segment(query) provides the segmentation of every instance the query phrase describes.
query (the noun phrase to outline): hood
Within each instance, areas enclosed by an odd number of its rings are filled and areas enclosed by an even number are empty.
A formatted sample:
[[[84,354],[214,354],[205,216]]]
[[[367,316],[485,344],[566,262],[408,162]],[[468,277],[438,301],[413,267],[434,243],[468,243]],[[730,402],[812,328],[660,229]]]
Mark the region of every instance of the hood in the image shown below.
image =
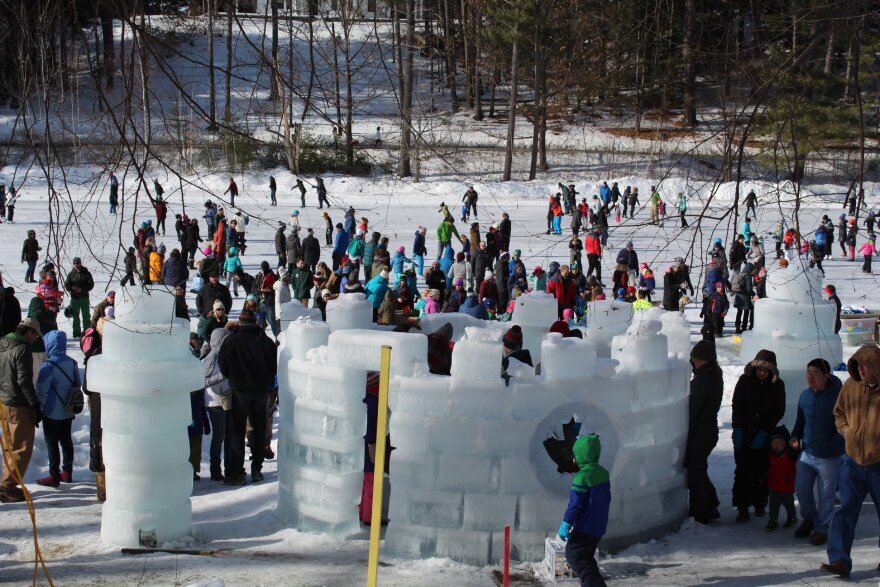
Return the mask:
[[[864,346],[854,353],[847,363],[847,370],[850,376],[855,380],[860,382],[861,378],[858,371],[858,365],[863,364],[880,380],[880,347],[874,346]]]
[[[212,350],[219,351],[219,349],[225,339],[232,334],[232,331],[228,330],[225,328],[217,328],[211,332],[210,341],[209,343]]]
[[[46,333],[43,337],[43,341],[45,345],[47,355],[49,358],[54,357],[66,356],[67,337],[65,332],[58,330],[54,330]]]
[[[609,473],[598,463],[601,453],[601,445],[599,437],[593,434],[578,437],[573,447],[574,458],[579,470],[574,476],[572,484],[573,489],[582,491],[590,487],[609,481]]]
[[[768,361],[756,359],[749,362],[744,369],[744,374],[747,376],[755,376],[756,379],[755,371],[757,367],[762,366],[767,367],[771,372],[770,382],[773,383],[777,382],[779,378],[779,371],[776,365]],[[880,365],[879,361],[877,365]]]
[[[237,255],[239,250],[238,247],[234,246],[233,246],[229,248],[228,252],[230,256],[234,256]]]
[[[480,302],[476,296],[477,295],[468,295],[466,299],[462,305],[464,307],[473,308],[479,306]]]
[[[454,261],[454,254],[453,250],[451,246],[447,246],[444,251],[444,258],[449,260],[450,261]]]

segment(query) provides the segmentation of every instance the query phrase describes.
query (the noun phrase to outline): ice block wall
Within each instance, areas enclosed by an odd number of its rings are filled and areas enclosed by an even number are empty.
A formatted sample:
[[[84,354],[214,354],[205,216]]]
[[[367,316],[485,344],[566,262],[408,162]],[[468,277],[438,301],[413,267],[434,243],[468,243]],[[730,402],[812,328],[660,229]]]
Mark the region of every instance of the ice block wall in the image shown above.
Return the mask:
[[[467,335],[454,347],[452,377],[428,375],[394,378],[391,389],[391,429],[396,449],[391,458],[392,483],[390,519],[385,541],[390,551],[407,557],[447,557],[479,566],[498,562],[503,553],[503,527],[510,524],[513,559],[536,560],[543,558],[545,537],[554,535],[567,503],[571,475],[557,473],[542,444],[551,434],[562,438],[562,424],[574,417],[584,433],[598,432],[603,444],[602,464],[611,471],[612,501],[606,547],[614,548],[661,536],[677,526],[687,514],[687,491],[682,466],[687,433],[688,362],[667,353],[667,337],[659,333],[660,322],[648,319],[613,338],[615,353],[630,366],[620,370],[617,360],[598,358],[596,343],[549,334],[541,344],[542,376],[517,375],[506,388],[497,371],[502,352],[501,343],[467,329]],[[627,359],[630,354],[640,355],[644,362]]]
[[[284,334],[279,359],[279,428],[281,432],[278,457],[279,475],[278,513],[285,522],[300,530],[322,532],[339,536],[351,535],[360,529],[357,507],[360,499],[363,476],[366,418],[364,400],[367,371],[379,371],[381,346],[392,346],[392,374],[412,375],[416,370],[426,371],[427,338],[423,335],[354,328],[341,328],[346,324],[361,325],[362,318],[357,298],[352,298],[349,303],[328,307],[328,322],[322,322],[301,318],[291,322]]]
[[[106,468],[107,496],[101,518],[101,536],[104,543],[127,547],[154,546],[189,535],[191,531],[191,495],[193,479],[192,467],[188,461],[189,447],[187,428],[191,421],[190,392],[204,388],[202,364],[188,350],[189,325],[188,321],[174,318],[174,297],[164,289],[122,288],[116,295],[116,319],[105,324],[102,353],[92,358],[88,366],[89,387],[102,395],[103,456]]]
[[[767,297],[756,301],[754,305],[754,330],[743,332],[740,359],[745,363],[751,360],[760,349],[765,348],[776,353],[778,367],[786,388],[786,413],[783,421],[790,429],[793,425],[796,415],[797,401],[801,391],[807,387],[805,374],[807,363],[817,357],[825,358],[833,367],[842,361],[843,354],[841,338],[834,332],[835,320],[835,308],[822,297],[822,273],[817,269],[810,269],[800,259],[796,259],[786,267],[780,267],[776,262],[767,269]]]

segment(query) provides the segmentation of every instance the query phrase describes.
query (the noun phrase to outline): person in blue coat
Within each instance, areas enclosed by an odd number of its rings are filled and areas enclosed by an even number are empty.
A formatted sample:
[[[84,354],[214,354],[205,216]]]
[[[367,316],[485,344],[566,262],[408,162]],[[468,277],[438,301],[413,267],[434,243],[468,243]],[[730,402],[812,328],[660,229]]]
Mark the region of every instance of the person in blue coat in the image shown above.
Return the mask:
[[[796,421],[791,436],[790,445],[793,449],[802,451],[796,465],[795,488],[803,521],[795,533],[796,538],[808,538],[811,544],[818,546],[826,543],[833,513],[841,460],[845,450],[844,438],[837,430],[833,411],[842,387],[840,379],[832,374],[829,362],[817,357],[808,363],[807,372],[808,388],[802,391],[798,401]],[[814,484],[818,491],[818,505],[814,497]]]
[[[351,237],[355,235],[356,227],[355,214],[355,210],[351,206],[346,212],[344,216],[344,227],[347,234]]]
[[[606,531],[611,500],[610,479],[608,471],[598,463],[602,447],[597,435],[578,436],[573,447],[574,460],[578,470],[574,475],[571,486],[569,503],[558,532],[559,537],[566,541],[565,556],[568,563],[583,585],[605,585],[595,558],[595,552],[599,542]]]
[[[747,216],[744,221],[741,225],[741,229],[740,233],[745,237],[745,243],[750,243],[752,233],[751,223],[751,219]]]
[[[387,270],[383,270],[377,275],[368,281],[364,288],[367,299],[372,303],[374,311],[374,322],[379,309],[384,300],[386,292],[390,290],[388,283],[389,275]]]
[[[410,263],[413,261],[405,255],[405,246],[398,246],[391,260],[391,268],[394,274],[392,277],[391,285],[395,285],[400,279],[404,271],[404,263]]]
[[[81,386],[81,379],[77,362],[66,354],[67,336],[64,331],[56,330],[44,333],[43,340],[46,350],[46,358],[40,367],[36,384],[36,394],[41,404],[43,416],[42,426],[48,454],[49,468],[48,476],[37,481],[39,485],[57,487],[62,481],[71,483],[74,452],[71,430],[74,414],[67,411],[66,406],[74,390]]]
[[[446,276],[446,286],[447,290],[451,289],[452,285],[449,275],[449,270],[455,261],[455,256],[451,246],[447,246],[444,250],[443,255],[440,261],[440,269],[443,275]]]
[[[599,188],[599,195],[601,200],[605,205],[610,204],[611,200],[611,188],[608,186],[607,181],[602,183],[602,184]]]
[[[343,227],[342,223],[336,223],[336,233],[334,245],[332,252],[332,270],[335,271],[339,266],[343,257],[347,252],[348,247],[350,243],[350,235]]]
[[[480,302],[477,295],[473,290],[468,290],[466,299],[463,304],[461,304],[458,311],[471,316],[475,318],[484,320],[489,318],[485,305]]]
[[[425,244],[425,237],[427,229],[423,226],[419,226],[415,233],[412,252],[413,256],[413,260],[417,266],[417,273],[419,276],[423,275],[424,265],[424,256],[428,253]]]

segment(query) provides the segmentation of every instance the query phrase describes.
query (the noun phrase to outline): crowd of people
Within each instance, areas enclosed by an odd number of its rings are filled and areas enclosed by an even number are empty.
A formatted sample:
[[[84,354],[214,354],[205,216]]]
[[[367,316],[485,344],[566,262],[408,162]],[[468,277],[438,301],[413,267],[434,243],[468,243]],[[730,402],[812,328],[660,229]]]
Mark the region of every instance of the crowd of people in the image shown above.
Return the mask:
[[[427,227],[415,226],[412,243],[393,243],[350,206],[342,209],[343,220],[334,224],[324,182],[317,184],[324,231],[323,244],[312,227],[302,227],[299,209],[277,225],[274,242],[276,260],[261,260],[255,275],[245,270],[249,216],[233,205],[239,189],[230,179],[231,214],[209,199],[204,204],[205,238],[198,219],[175,213],[177,246],[169,252],[157,238],[164,235],[168,207],[158,180],[150,197],[156,217],[141,222],[118,272],[121,286],[162,285],[174,292],[175,318],[194,322],[188,350],[203,361],[205,388],[191,393],[190,457],[195,481],[200,479],[202,436],[210,435],[209,478],[231,485],[247,484],[245,461],[249,445],[251,482],[261,481],[263,461],[272,458],[272,421],[278,394],[276,349],[282,305],[292,302],[317,309],[325,318],[329,301],[345,294],[363,294],[372,305],[374,322],[403,331],[420,331],[419,318],[430,314],[460,312],[482,320],[510,321],[517,297],[538,290],[555,297],[559,316],[550,331],[581,337],[590,302],[614,299],[639,311],[655,306],[681,313],[702,289],[703,338],[691,352],[690,430],[685,459],[692,517],[704,524],[720,517],[719,500],[708,474],[708,458],[718,440],[717,418],[724,388],[714,340],[724,336],[732,295],[735,334],[754,328],[753,302],[765,296],[767,261],[762,237],[751,228],[758,201],[753,191],[745,198],[747,214],[728,251],[719,237],[710,244],[702,282],[694,286],[689,265],[679,257],[662,272],[662,298],[654,302],[659,280],[630,241],[616,251],[608,251],[609,218],[634,217],[639,200],[638,187],[603,183],[590,204],[570,185],[559,184],[560,192],[550,198],[547,233],[561,234],[561,216],[570,215],[569,261],[526,269],[520,249],[511,249],[512,221],[507,213],[483,227],[478,220],[478,192],[470,185],[461,202],[461,234],[446,203],[440,205],[435,256],[426,247]],[[740,523],[768,514],[767,531],[779,528],[779,508],[785,508],[784,529],[798,522],[793,497],[797,494],[802,522],[794,534],[816,545],[828,544],[829,563],[822,567],[843,576],[850,572],[853,531],[865,492],[880,496],[880,428],[870,404],[880,388],[880,350],[870,346],[857,352],[848,363],[850,377],[844,385],[821,358],[806,365],[809,388],[801,392],[794,430],[781,426],[786,394],[772,350],[763,350],[746,365],[733,394],[733,442],[736,467],[732,498]],[[78,389],[85,393],[91,416],[89,469],[95,474],[98,499],[106,499],[102,443],[100,394],[88,387],[88,360],[101,352],[104,326],[114,319],[115,291],[109,291],[92,307],[93,276],[77,257],[62,283],[52,262],[45,263],[35,277],[42,247],[31,229],[22,246],[21,261],[27,265],[24,282],[36,285],[24,318],[12,288],[4,288],[0,353],[0,398],[7,456],[17,467],[3,466],[0,502],[16,502],[25,499],[15,472],[26,473],[37,429],[41,424],[49,456],[49,474],[36,482],[52,488],[73,481],[71,423],[76,416]],[[567,538],[572,565],[586,584],[601,584],[593,553],[607,523],[608,474],[599,464],[599,438],[583,437],[573,449],[578,472],[560,535]],[[783,265],[805,255],[818,270],[833,254],[835,224],[825,215],[809,240],[779,224],[773,234],[776,262]],[[453,343],[450,323],[427,335],[430,372],[449,376]],[[501,376],[508,382],[510,361],[533,365],[517,325],[504,334]],[[836,228],[843,257],[855,260],[857,223],[841,214]],[[85,371],[67,353],[67,335],[58,329],[57,315],[63,311],[72,321],[72,336],[83,350]],[[653,185],[648,200],[651,223],[663,224],[668,209]],[[365,443],[365,472],[372,473],[376,410],[374,405]],[[874,213],[866,217],[868,239],[858,251],[865,254],[863,271],[871,272]],[[602,277],[602,260],[614,256],[610,292]],[[687,198],[681,192],[676,203],[682,227],[686,227]],[[118,182],[111,173],[111,215],[118,204]],[[824,292],[837,307],[839,331],[841,303],[830,283]],[[277,182],[270,178],[270,202],[276,206]],[[306,190],[301,180],[296,181],[304,206]],[[835,487],[843,505],[834,513]],[[188,307],[187,290],[195,295],[195,308]],[[368,409],[376,391],[365,390]],[[370,509],[362,506],[362,520],[369,522]]]

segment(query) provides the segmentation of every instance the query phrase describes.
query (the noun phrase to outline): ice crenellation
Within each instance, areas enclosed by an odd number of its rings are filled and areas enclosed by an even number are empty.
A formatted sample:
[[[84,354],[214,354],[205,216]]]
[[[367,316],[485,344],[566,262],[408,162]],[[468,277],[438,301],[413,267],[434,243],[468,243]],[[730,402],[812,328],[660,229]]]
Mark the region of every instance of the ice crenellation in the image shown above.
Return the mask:
[[[677,527],[687,514],[687,492],[682,466],[686,441],[689,367],[682,349],[689,348],[689,332],[680,320],[649,311],[633,320],[632,312],[609,301],[592,312],[600,335],[587,328],[585,341],[547,332],[557,313],[543,293],[520,296],[513,320],[523,328],[524,343],[542,372],[514,371],[508,387],[500,376],[503,326],[448,313],[422,321],[423,332],[428,333],[449,319],[455,329],[451,376],[428,375],[426,336],[363,328],[359,316],[332,316],[339,307],[348,312],[348,303],[328,308],[328,322],[292,320],[284,333],[279,364],[280,414],[278,515],[297,529],[345,535],[358,531],[358,505],[363,474],[364,395],[367,371],[378,370],[381,346],[392,346],[389,428],[395,449],[391,456],[390,522],[385,539],[389,550],[404,557],[444,557],[484,566],[502,557],[503,526],[510,525],[512,556],[519,560],[541,560],[546,536],[553,536],[567,505],[571,475],[558,473],[542,444],[545,438],[562,435],[562,424],[574,417],[584,433],[598,433],[603,442],[602,464],[611,472],[612,500],[606,546],[621,546],[657,537]]]
[[[741,360],[746,364],[761,348],[767,348],[775,352],[779,371],[786,388],[786,411],[783,423],[792,428],[796,415],[797,402],[801,391],[807,387],[805,374],[807,362],[821,356],[834,367],[843,361],[843,346],[840,336],[835,333],[835,308],[827,301],[822,298],[822,273],[817,269],[811,269],[800,259],[796,259],[785,268],[775,263],[767,269],[766,297],[754,302],[754,330],[743,333],[740,354]]]
[[[164,288],[123,288],[117,292],[115,303],[117,320],[106,322],[103,333],[103,353],[90,358],[88,365],[88,388],[101,394],[103,438],[103,458],[106,466],[107,494],[101,517],[101,538],[107,544],[130,547],[174,541],[190,535],[192,518],[190,497],[193,484],[193,471],[188,459],[187,427],[191,422],[190,392],[201,389],[204,383],[202,364],[187,351],[189,326],[186,320],[174,318],[174,299]],[[145,470],[156,482],[144,483]]]

